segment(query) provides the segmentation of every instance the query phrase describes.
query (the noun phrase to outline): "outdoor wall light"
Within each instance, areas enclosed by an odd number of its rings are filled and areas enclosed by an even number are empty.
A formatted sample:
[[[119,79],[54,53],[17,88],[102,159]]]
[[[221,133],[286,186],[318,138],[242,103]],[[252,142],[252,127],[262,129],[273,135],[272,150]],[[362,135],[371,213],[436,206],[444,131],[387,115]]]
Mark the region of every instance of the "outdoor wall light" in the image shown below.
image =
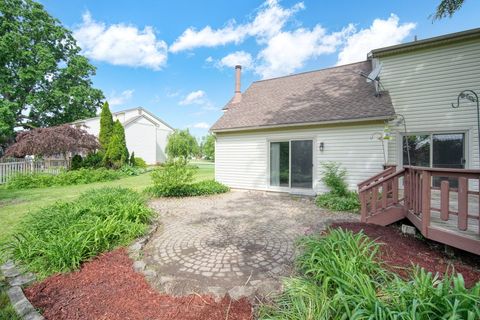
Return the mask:
[[[324,142],[320,142],[319,146],[319,150],[323,152],[324,150]]]

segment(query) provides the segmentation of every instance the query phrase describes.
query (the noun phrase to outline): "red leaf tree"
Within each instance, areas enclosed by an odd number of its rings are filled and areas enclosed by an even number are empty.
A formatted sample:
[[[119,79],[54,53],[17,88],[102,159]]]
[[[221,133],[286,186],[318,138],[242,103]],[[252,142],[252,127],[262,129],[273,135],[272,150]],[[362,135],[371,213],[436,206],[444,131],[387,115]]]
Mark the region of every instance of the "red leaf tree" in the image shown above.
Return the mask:
[[[20,132],[16,138],[16,142],[5,151],[5,156],[24,157],[28,155],[45,156],[50,156],[60,154],[66,155],[70,153],[90,152],[100,148],[100,144],[95,136],[90,134],[86,130],[66,124],[65,125],[43,128],[38,128],[27,131]]]

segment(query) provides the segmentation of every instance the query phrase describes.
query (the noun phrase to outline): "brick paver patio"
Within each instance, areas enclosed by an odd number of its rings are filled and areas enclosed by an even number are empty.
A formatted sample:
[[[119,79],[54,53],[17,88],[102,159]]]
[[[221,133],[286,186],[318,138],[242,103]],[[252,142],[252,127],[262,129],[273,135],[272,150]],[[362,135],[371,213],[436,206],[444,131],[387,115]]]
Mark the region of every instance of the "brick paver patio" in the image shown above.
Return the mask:
[[[143,251],[143,261],[146,265],[145,273],[154,286],[168,294],[181,295],[192,293],[211,293],[221,297],[228,291],[233,298],[256,295],[264,295],[281,290],[281,277],[291,274],[295,251],[294,241],[297,237],[322,230],[331,220],[356,220],[357,216],[346,214],[330,213],[316,207],[311,198],[272,193],[235,190],[223,195],[177,199],[161,199],[153,201],[151,205],[159,212],[160,227],[151,237]]]

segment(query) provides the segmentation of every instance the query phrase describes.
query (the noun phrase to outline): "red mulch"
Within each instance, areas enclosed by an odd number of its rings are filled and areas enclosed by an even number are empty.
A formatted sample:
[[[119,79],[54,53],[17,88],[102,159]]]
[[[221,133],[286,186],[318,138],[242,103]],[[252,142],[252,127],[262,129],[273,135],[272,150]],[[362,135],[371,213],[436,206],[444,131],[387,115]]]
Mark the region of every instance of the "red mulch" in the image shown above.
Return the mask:
[[[114,251],[103,254],[93,261],[85,263],[79,271],[50,277],[45,280],[26,289],[25,294],[34,306],[43,310],[43,314],[46,319],[80,319],[84,320],[93,319],[99,320],[130,319],[154,320],[170,319],[208,319],[235,320],[252,319],[252,307],[246,299],[235,301],[227,297],[217,304],[212,297],[192,295],[184,297],[173,297],[159,293],[152,289],[141,274],[134,272],[131,261],[125,249],[121,248]]]
[[[444,253],[440,247],[435,247],[430,243],[408,235],[404,235],[397,227],[393,226],[384,227],[375,225],[360,223],[338,223],[331,226],[338,227],[356,232],[363,231],[367,236],[383,244],[381,247],[381,260],[394,268],[390,268],[406,280],[409,276],[412,264],[416,264],[433,273],[439,273],[441,276],[447,272],[451,272],[453,268],[456,272],[461,273],[464,278],[466,287],[470,287],[474,286],[476,282],[480,281],[480,257],[462,253],[452,259]],[[402,269],[396,268],[401,267]]]

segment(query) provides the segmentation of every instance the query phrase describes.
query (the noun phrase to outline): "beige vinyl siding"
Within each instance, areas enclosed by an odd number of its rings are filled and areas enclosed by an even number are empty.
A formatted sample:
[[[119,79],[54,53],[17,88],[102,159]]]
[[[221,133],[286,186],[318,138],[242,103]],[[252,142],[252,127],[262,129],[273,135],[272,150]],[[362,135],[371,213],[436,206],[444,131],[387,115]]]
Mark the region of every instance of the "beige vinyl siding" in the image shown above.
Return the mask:
[[[334,125],[312,128],[257,131],[253,132],[217,133],[216,140],[215,174],[217,180],[230,186],[236,188],[282,191],[287,190],[269,187],[269,141],[287,141],[291,139],[314,139],[314,146],[313,155],[314,159],[313,186],[315,193],[327,191],[321,182],[322,172],[321,162],[334,161],[341,163],[348,172],[347,182],[352,190],[356,190],[356,183],[368,178],[382,170],[383,160],[382,144],[376,139],[371,139],[372,134],[383,130],[383,122],[372,123],[345,125]],[[319,151],[319,143],[324,142],[324,152]]]
[[[462,90],[470,89],[480,93],[480,40],[468,41],[470,42],[459,43],[380,58],[383,68],[380,76],[382,85],[389,91],[396,113],[405,115],[408,132],[414,133],[457,132],[464,132],[466,136],[466,159],[468,168],[478,168],[479,164],[478,153],[478,139],[476,106],[472,103],[462,99],[460,109],[452,109],[451,104],[457,102],[457,96]],[[395,127],[392,121],[390,125],[395,140],[389,141],[389,163],[401,164],[400,144],[401,138],[400,133],[404,131],[403,126]]]

